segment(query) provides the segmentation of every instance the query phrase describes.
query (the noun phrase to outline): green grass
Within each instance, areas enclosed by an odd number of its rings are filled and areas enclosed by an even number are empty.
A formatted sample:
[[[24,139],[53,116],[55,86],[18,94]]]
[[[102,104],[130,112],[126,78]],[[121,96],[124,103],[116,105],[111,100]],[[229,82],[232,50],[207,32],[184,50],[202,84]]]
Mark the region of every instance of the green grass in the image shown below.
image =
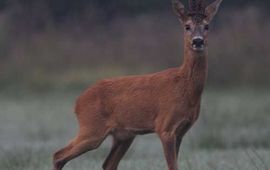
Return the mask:
[[[199,120],[185,138],[182,146],[180,163],[180,170],[268,170],[270,166],[270,93],[266,90],[245,90],[235,89],[233,90],[208,90],[204,95],[201,115]],[[6,96],[0,96],[0,132],[1,136],[0,143],[0,170],[47,170],[51,169],[51,161],[53,152],[62,147],[73,137],[76,135],[77,127],[77,123],[73,112],[73,104],[79,93],[59,94],[50,93],[41,95],[28,95],[16,97]],[[166,169],[166,163],[162,151],[161,145],[158,139],[155,135],[149,135],[145,136],[138,136],[125,158],[121,163],[119,169],[141,170],[146,169],[155,170]],[[88,153],[75,160],[70,162],[65,168],[65,170],[79,169],[84,170],[99,170],[110,148],[110,137],[102,145],[99,149]]]

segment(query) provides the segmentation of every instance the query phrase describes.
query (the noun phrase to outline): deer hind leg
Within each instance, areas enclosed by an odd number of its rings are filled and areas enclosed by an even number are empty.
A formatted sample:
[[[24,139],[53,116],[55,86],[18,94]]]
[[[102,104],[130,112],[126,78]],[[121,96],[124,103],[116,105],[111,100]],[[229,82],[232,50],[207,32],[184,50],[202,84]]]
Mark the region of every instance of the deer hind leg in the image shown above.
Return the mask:
[[[87,134],[83,133],[80,133],[70,144],[56,152],[53,159],[54,170],[61,170],[64,166],[66,163],[75,158],[88,151],[95,149],[100,145],[107,135],[108,134],[99,130],[97,131],[99,132],[92,133],[92,135],[88,133]]]
[[[120,140],[116,138],[114,138],[113,145],[111,150],[108,156],[103,164],[103,169],[106,170],[117,170],[118,165],[121,160],[125,154],[132,143],[134,139],[134,137],[130,137],[130,138],[124,140]]]

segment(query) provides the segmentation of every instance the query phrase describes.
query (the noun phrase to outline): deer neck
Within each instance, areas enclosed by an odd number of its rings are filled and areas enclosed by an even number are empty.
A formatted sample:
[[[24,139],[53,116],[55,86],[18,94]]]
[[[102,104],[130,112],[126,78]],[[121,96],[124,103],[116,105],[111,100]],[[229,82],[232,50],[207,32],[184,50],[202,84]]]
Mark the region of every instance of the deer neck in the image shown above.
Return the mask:
[[[189,46],[190,45],[185,45],[184,52],[184,59],[183,64],[181,68],[182,68],[187,78],[191,78],[195,76],[199,75],[205,78],[206,78],[208,69],[207,52],[207,48],[205,51],[201,52],[196,52],[192,50]]]
[[[195,97],[200,97],[203,91],[205,83],[207,78],[208,69],[207,52],[207,48],[205,51],[201,52],[196,52],[191,49],[189,44],[187,43],[185,44],[184,53],[184,60],[180,70],[182,75],[185,79],[187,84],[186,83],[186,87],[190,89],[187,90]]]

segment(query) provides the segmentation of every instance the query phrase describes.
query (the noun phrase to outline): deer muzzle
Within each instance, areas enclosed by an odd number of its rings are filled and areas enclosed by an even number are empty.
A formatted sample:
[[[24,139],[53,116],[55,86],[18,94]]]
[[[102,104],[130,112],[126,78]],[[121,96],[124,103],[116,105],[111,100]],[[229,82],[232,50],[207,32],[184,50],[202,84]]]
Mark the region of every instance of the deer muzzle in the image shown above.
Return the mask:
[[[192,46],[193,50],[197,51],[201,51],[204,50],[205,44],[204,38],[200,36],[195,36],[192,40]]]

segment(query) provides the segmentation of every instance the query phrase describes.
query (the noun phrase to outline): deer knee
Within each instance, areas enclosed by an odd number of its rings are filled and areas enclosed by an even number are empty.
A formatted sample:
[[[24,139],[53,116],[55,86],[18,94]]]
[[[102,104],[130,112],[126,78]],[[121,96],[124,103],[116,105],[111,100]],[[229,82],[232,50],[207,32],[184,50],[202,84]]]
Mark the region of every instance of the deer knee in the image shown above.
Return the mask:
[[[63,151],[56,151],[58,152],[54,153],[53,157],[53,161],[54,165],[57,164],[57,163],[61,156],[61,152]]]
[[[55,161],[54,164],[54,170],[62,170],[63,166],[64,168],[65,163],[60,161]]]
[[[58,156],[54,156],[53,165],[54,166],[54,170],[61,170],[64,166],[66,163],[65,161],[58,158],[56,157]]]
[[[54,170],[61,170],[64,166],[66,163],[67,162],[63,159],[64,155],[65,149],[62,149],[60,150],[55,153],[54,152],[53,158],[53,162]]]
[[[61,149],[54,153],[53,157],[53,161],[61,160],[63,156],[64,156],[67,151],[71,149],[71,144],[70,144],[66,147]]]

